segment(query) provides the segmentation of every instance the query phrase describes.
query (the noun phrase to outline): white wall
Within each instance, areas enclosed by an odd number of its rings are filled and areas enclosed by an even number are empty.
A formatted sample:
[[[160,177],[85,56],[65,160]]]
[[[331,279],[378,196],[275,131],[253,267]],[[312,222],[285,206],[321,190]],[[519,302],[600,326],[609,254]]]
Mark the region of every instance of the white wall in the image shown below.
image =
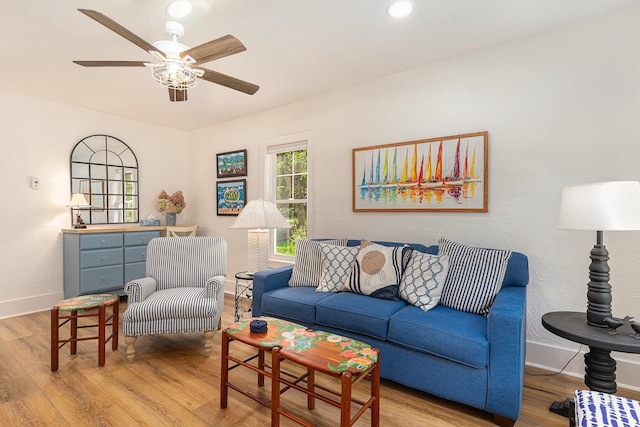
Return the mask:
[[[0,270],[2,277],[0,288],[0,318],[50,308],[57,301],[63,298],[63,265],[61,229],[71,227],[70,209],[65,207],[70,197],[69,159],[73,147],[81,138],[98,133],[112,135],[126,142],[137,155],[140,175],[140,216],[145,217],[151,213],[161,216],[155,209],[155,198],[164,187],[168,191],[183,189],[189,203],[189,194],[186,184],[187,157],[185,132],[142,123],[114,116],[0,91],[0,167],[2,179],[2,249],[0,253]],[[32,175],[40,179],[41,188],[35,191],[29,187]],[[189,206],[178,218],[179,224],[188,221]]]
[[[195,221],[209,234],[224,235],[229,245],[229,273],[245,269],[246,234],[241,230],[228,230],[233,218],[215,216],[215,152],[248,148],[248,199],[262,196],[259,146],[265,139],[307,130],[314,131],[313,163],[316,175],[311,194],[315,206],[311,217],[316,237],[343,237],[433,243],[442,235],[471,245],[512,249],[529,255],[531,280],[528,289],[528,363],[559,369],[579,346],[549,334],[541,325],[541,315],[552,310],[585,310],[588,254],[595,241],[595,232],[566,231],[556,228],[562,186],[605,180],[640,180],[640,149],[638,145],[640,119],[640,8],[635,7],[601,18],[343,90],[189,133],[189,189],[198,196]],[[357,147],[480,131],[490,131],[489,184],[489,213],[352,213],[351,208],[351,150]],[[640,234],[636,232],[614,232],[604,235],[609,252],[614,298],[614,316],[640,315]],[[618,362],[618,383],[640,388],[639,359],[636,355],[614,354]],[[582,357],[570,366],[575,375],[582,375]]]

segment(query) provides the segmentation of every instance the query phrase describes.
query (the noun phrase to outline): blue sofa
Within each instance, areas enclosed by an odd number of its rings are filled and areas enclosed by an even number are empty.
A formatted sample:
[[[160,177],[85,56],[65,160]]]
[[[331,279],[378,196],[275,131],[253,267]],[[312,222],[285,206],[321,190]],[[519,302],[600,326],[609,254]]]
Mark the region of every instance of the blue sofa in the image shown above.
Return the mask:
[[[286,319],[309,327],[347,336],[370,344],[381,351],[381,377],[431,394],[490,412],[498,425],[513,425],[520,414],[524,376],[526,309],[526,287],[529,277],[527,256],[512,251],[502,286],[487,317],[460,311],[439,305],[426,312],[403,301],[393,301],[347,292],[332,293],[318,292],[312,287],[288,287],[293,265],[258,272],[254,274],[252,308],[254,316],[269,316]],[[437,255],[438,246],[410,244],[415,250]],[[397,246],[403,244],[394,242],[374,242],[387,246]],[[348,246],[358,246],[361,240],[348,240]]]

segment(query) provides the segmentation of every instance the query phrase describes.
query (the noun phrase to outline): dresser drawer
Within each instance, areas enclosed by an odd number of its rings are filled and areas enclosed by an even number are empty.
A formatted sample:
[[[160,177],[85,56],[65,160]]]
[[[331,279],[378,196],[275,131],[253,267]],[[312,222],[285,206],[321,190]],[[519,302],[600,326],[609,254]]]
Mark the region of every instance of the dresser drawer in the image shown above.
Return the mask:
[[[123,288],[123,265],[115,265],[113,266],[85,269],[81,271],[80,290],[80,294],[103,292],[106,290]]]
[[[146,245],[144,246],[140,246],[126,247],[124,250],[124,263],[145,262],[146,260],[146,253],[147,249]]]
[[[130,281],[143,278],[147,275],[145,274],[146,268],[146,262],[140,262],[138,263],[133,263],[124,265],[125,277],[125,284]]]
[[[159,231],[144,231],[142,232],[128,232],[124,234],[124,245],[128,246],[147,245],[150,240],[155,237],[159,237],[160,234]]]
[[[91,250],[81,251],[80,256],[80,269],[123,264],[123,252],[122,248],[113,248],[115,249]]]
[[[122,247],[123,243],[123,233],[98,233],[96,234],[89,234],[80,236],[80,250],[91,249],[111,248],[116,247]]]

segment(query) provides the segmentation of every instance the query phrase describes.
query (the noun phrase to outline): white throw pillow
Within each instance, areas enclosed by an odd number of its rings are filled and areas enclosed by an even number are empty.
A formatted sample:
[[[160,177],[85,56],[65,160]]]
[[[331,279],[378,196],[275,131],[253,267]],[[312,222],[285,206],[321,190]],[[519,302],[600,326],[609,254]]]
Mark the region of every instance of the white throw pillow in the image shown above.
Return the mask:
[[[449,267],[449,257],[446,255],[436,255],[424,253],[414,250],[410,260],[406,267],[400,283],[398,293],[401,299],[425,311],[432,309],[439,303]]]
[[[350,273],[360,247],[355,246],[353,247],[332,245],[321,242],[319,245],[322,253],[323,267],[323,272],[320,284],[315,291],[322,292],[341,292],[345,281]]]
[[[350,274],[344,284],[344,290],[383,299],[398,300],[398,288],[404,270],[410,259],[413,249],[408,245],[392,247],[382,245],[363,240]]]

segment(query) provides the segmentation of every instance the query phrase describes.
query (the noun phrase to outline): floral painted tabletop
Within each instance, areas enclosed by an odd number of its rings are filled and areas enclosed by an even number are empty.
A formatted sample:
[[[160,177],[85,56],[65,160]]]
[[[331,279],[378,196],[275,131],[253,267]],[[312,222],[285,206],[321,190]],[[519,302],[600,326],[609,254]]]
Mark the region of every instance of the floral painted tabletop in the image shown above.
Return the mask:
[[[232,338],[253,345],[269,349],[280,346],[280,351],[296,353],[305,359],[305,364],[314,369],[330,373],[338,374],[347,371],[354,373],[360,373],[370,368],[378,359],[378,351],[367,344],[360,341],[327,332],[312,330],[295,323],[279,319],[267,317],[261,317],[234,322],[227,329],[227,334]],[[250,326],[251,320],[263,320],[267,322],[268,328],[267,333],[257,334],[250,332]]]
[[[113,304],[119,300],[119,296],[111,294],[92,294],[90,295],[83,295],[63,300],[55,304],[54,307],[60,310],[70,311],[74,311],[88,309],[104,305],[108,306]]]

